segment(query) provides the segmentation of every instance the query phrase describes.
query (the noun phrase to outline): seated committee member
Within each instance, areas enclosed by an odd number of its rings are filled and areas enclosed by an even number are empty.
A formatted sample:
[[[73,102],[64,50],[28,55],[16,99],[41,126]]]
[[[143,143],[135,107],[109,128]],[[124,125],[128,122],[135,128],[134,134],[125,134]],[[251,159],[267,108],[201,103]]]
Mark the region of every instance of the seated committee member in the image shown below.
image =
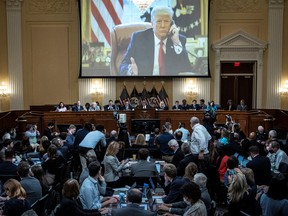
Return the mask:
[[[114,111],[115,110],[115,106],[113,102],[113,100],[109,100],[108,104],[106,105],[104,105],[103,109],[104,107],[104,111]]]
[[[174,105],[172,106],[172,110],[181,110],[182,108],[182,106],[180,105],[178,100],[176,100]]]
[[[154,162],[151,162],[147,161],[147,159],[149,155],[149,150],[145,148],[141,148],[138,152],[138,157],[139,161],[138,162],[131,165],[131,176],[136,177],[149,177],[156,176],[157,174],[157,172],[156,167]]]
[[[148,211],[140,207],[140,205],[142,201],[142,193],[139,189],[133,188],[128,191],[127,194],[126,203],[127,201],[127,207],[123,208],[116,208],[112,209],[112,216],[124,216],[128,215],[141,216],[151,216],[156,215],[156,213]]]
[[[160,75],[170,75],[177,74],[180,72],[189,72],[192,70],[185,47],[186,42],[186,38],[179,34],[179,30],[172,20],[173,12],[171,8],[164,6],[159,7],[154,7],[151,13],[152,23],[153,28],[142,31],[138,31],[133,33],[128,47],[123,60],[120,66],[120,75],[134,76],[141,75],[155,76]]]
[[[58,112],[63,112],[67,111],[67,109],[63,102],[60,102],[58,106],[57,106],[55,111]]]
[[[157,109],[158,110],[168,110],[168,106],[165,105],[164,101],[160,101],[159,106]]]
[[[240,103],[241,104],[237,105],[237,110],[242,111],[247,111],[247,108],[248,110],[246,103],[245,105],[245,101],[246,100],[242,99],[241,98]]]
[[[72,107],[72,111],[77,112],[81,111],[85,111],[85,108],[82,106],[80,101],[78,100],[76,104]]]

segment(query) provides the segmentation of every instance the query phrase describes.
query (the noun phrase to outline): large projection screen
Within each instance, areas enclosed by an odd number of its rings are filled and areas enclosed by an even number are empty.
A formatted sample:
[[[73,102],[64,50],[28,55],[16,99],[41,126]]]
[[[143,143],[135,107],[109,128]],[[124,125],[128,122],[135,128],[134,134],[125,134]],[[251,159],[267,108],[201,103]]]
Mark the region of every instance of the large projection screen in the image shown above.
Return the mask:
[[[81,30],[81,65],[79,78],[116,77],[135,77],[135,73],[130,73],[132,57],[137,67],[137,72],[136,76],[143,77],[163,76],[170,77],[210,77],[208,57],[208,31],[209,9],[209,0],[104,0],[79,0],[80,6]],[[181,53],[176,55],[169,54],[175,50],[174,44],[170,42],[171,38],[170,33],[167,33],[167,39],[164,43],[165,57],[165,72],[157,72],[157,62],[155,67],[157,50],[155,35],[156,24],[151,21],[151,10],[157,6],[166,6],[171,8],[173,12],[173,20],[169,25],[175,24],[179,30],[181,41],[179,45],[181,49]],[[153,37],[140,36],[144,31],[152,32]],[[126,65],[129,70],[123,70]],[[135,31],[143,31],[138,34]],[[143,28],[143,23],[146,24]]]

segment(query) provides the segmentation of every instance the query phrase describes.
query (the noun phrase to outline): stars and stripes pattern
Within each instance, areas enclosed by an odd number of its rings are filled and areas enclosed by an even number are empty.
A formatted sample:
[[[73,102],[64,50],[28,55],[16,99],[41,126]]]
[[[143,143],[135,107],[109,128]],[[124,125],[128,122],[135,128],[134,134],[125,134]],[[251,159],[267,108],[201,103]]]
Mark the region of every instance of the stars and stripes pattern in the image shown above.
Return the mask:
[[[121,24],[121,20],[123,12],[123,1],[125,0],[92,0],[91,5],[91,14],[90,18],[91,26],[91,36],[92,42],[104,42],[106,46],[107,45],[111,46],[110,39],[110,30],[116,25]]]

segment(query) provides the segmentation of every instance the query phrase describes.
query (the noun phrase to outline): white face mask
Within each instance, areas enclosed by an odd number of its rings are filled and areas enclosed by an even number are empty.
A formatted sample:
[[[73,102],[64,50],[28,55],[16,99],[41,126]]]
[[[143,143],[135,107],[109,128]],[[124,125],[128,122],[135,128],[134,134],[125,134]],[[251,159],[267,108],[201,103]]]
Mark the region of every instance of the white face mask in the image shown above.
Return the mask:
[[[191,205],[191,202],[184,197],[183,200],[187,205]]]

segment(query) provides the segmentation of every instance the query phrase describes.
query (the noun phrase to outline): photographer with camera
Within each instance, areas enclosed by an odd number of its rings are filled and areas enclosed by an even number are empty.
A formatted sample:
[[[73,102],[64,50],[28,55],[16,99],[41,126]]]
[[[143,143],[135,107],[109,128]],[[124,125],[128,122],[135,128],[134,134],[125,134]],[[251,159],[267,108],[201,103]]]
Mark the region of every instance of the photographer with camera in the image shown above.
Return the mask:
[[[232,127],[234,123],[233,118],[232,120],[232,115],[231,117],[228,113],[228,115],[226,115],[226,119],[225,128],[229,130],[230,131],[232,131]]]
[[[40,132],[37,129],[37,125],[28,124],[26,127],[26,129],[25,136],[29,138],[30,145],[31,145],[33,149],[36,149],[39,144],[37,142],[38,137],[40,136]]]

